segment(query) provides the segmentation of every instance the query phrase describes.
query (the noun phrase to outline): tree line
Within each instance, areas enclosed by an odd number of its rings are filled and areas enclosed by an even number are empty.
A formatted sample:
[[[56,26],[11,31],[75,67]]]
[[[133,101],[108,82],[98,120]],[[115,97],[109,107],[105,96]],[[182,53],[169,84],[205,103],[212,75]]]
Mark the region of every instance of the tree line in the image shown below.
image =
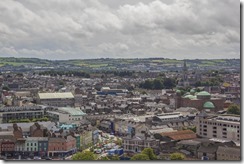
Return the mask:
[[[154,90],[163,89],[171,89],[175,87],[176,85],[176,80],[171,78],[167,78],[161,79],[158,78],[158,79],[149,80],[149,79],[144,82],[143,82],[139,84],[139,88],[148,89]]]
[[[72,160],[84,160],[88,161],[93,160],[98,160],[105,161],[110,160],[115,161],[120,160],[120,157],[118,155],[108,156],[101,156],[100,158],[97,156],[92,152],[88,150],[86,151],[78,152],[72,156]],[[151,160],[159,160],[161,159],[157,157],[152,148],[145,148],[139,153],[134,155],[129,159],[133,161]],[[185,159],[185,155],[181,153],[176,153],[178,152],[170,154],[169,159],[172,160],[183,160]]]

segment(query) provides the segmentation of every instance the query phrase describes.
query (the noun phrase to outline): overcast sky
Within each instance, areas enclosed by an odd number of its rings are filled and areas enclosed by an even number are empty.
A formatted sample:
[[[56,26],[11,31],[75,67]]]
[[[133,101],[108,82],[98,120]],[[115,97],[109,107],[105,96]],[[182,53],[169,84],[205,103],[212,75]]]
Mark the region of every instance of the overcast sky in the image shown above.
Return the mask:
[[[0,57],[30,57],[50,59],[77,59],[100,58],[136,58],[159,57],[181,59],[220,58],[240,58],[240,1],[236,0],[0,0]]]

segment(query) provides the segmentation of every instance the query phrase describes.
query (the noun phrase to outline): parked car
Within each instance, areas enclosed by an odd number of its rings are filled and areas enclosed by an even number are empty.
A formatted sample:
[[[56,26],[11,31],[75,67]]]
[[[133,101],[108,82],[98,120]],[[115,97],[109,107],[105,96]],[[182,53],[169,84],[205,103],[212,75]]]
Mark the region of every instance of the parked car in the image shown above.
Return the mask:
[[[97,149],[96,152],[98,154],[102,153],[102,150],[101,149]]]
[[[41,160],[41,157],[36,156],[35,155],[33,159],[36,160]]]

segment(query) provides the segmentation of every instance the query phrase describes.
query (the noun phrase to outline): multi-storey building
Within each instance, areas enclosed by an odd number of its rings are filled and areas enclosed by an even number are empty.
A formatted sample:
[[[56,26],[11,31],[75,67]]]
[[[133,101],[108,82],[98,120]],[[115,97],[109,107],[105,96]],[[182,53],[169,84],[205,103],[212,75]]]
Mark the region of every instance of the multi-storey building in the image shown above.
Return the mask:
[[[15,141],[11,140],[2,140],[0,144],[1,151],[1,155],[6,156],[12,156],[14,155],[15,147]]]
[[[60,107],[60,108],[52,110],[47,111],[46,113],[47,113],[50,120],[54,122],[65,123],[69,124],[74,123],[80,124],[78,123],[83,119],[86,114],[79,109],[70,107]]]
[[[73,107],[75,104],[75,100],[74,95],[70,92],[64,92],[62,93],[38,93],[37,99],[37,103],[45,105],[60,107],[65,107],[69,106]]]
[[[25,146],[25,151],[27,154],[28,152],[30,156],[37,156],[38,154],[38,140],[41,138],[37,137],[28,137],[27,139],[26,137]]]
[[[85,131],[81,133],[80,136],[80,146],[83,150],[93,143],[92,136],[92,131]]]
[[[57,137],[53,138],[49,138],[48,149],[48,156],[64,157],[73,153],[76,151],[76,138],[73,137],[69,135],[70,136],[68,136],[64,138]]]
[[[134,136],[133,138],[129,137],[127,137],[123,138],[123,147],[125,152],[130,152],[137,153],[141,152],[144,148],[151,148],[156,152],[158,152],[160,147],[160,141],[158,140],[153,139],[139,136]]]
[[[232,140],[238,142],[240,142],[240,117],[238,116],[231,115],[211,116],[211,117],[207,115],[208,114],[202,112],[197,116],[195,120],[196,130],[197,135],[208,138],[215,138]]]
[[[0,122],[3,123],[7,123],[11,120],[27,119],[42,118],[44,115],[44,111],[42,107],[40,106],[23,106],[21,107],[4,107],[0,109]]]
[[[38,154],[40,157],[44,157],[48,156],[48,137],[39,137],[38,142]]]

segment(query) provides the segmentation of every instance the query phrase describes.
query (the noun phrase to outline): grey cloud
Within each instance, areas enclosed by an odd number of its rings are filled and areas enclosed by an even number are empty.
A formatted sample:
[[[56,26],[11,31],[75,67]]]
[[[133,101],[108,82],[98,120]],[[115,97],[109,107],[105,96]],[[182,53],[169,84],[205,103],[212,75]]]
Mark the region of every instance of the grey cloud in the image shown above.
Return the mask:
[[[202,1],[188,0],[126,0],[122,1],[106,0],[92,0],[88,1],[74,0],[21,0],[17,1],[11,0],[1,0],[0,5],[0,56],[32,57],[47,58],[51,59],[86,58],[113,57],[152,57],[197,58],[203,56],[207,58],[239,58],[240,54],[240,3],[232,0],[206,0]]]

